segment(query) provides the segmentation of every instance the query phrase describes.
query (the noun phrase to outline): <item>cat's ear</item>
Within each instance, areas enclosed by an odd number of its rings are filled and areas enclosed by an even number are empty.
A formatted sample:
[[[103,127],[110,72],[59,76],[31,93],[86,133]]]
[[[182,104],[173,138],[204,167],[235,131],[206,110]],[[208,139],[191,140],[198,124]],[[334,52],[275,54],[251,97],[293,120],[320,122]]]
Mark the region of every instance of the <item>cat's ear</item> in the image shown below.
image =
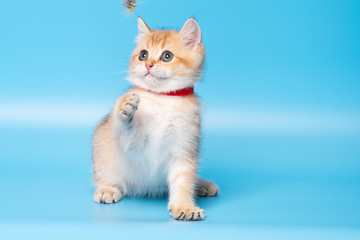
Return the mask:
[[[150,33],[151,29],[149,28],[141,17],[138,17],[138,37],[140,38],[145,35],[149,33]]]
[[[186,46],[190,47],[191,48],[198,48],[201,43],[201,31],[199,26],[197,22],[194,18],[189,18],[185,23],[179,33],[183,40]]]

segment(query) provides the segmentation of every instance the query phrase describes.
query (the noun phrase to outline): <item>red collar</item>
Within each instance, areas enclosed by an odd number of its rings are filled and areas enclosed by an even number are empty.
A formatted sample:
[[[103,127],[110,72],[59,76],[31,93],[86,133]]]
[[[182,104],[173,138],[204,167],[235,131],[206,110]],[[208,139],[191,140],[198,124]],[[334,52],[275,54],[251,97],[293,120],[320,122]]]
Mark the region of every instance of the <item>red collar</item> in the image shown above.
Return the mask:
[[[185,96],[192,95],[194,92],[194,86],[193,86],[186,88],[173,91],[167,92],[156,92],[149,90],[148,91],[153,93],[161,95],[174,96]]]

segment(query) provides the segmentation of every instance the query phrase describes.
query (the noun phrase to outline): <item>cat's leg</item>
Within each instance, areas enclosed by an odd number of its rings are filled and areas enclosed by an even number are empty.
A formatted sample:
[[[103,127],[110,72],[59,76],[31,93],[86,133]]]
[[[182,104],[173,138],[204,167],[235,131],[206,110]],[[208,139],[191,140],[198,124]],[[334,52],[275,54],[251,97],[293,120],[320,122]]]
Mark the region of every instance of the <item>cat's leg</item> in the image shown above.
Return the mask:
[[[212,197],[218,195],[220,191],[218,186],[213,182],[211,181],[198,178],[196,183],[196,187],[195,190],[197,195],[201,197]]]
[[[196,162],[193,160],[182,159],[175,162],[171,167],[169,174],[169,203],[168,208],[172,217],[178,220],[200,220],[204,219],[205,215],[205,211],[196,206],[194,199],[194,193],[196,177]]]
[[[94,183],[96,187],[94,194],[94,201],[98,203],[102,203],[106,204],[119,202],[122,199],[123,195],[121,178],[119,177],[121,168],[120,162],[115,150],[116,144],[112,136],[109,126],[105,125],[98,128],[94,135],[93,145],[93,163]]]
[[[118,137],[121,138],[121,142],[126,143],[128,134],[132,132],[135,111],[136,111],[140,100],[138,95],[134,93],[128,92],[118,99],[112,113],[100,123],[93,136],[93,159],[94,179],[96,187],[94,198],[95,202],[102,203],[116,203],[122,199],[124,192],[124,184],[121,176],[123,171],[126,171],[122,156]]]
[[[94,143],[93,159],[93,163],[94,183],[96,187],[94,194],[94,201],[98,203],[102,203],[106,204],[119,202],[123,196],[122,180],[120,176],[119,178],[121,166],[114,151],[114,144],[106,136],[102,136],[103,140],[96,145]],[[100,133],[96,131],[94,138],[96,139]],[[104,135],[105,130],[102,131]]]

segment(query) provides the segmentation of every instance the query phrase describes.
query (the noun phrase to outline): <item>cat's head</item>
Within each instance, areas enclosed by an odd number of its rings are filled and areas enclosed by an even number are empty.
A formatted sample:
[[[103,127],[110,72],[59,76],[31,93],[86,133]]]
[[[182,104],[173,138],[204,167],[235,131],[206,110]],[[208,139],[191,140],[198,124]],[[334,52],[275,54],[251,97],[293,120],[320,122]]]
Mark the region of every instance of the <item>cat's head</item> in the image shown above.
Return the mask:
[[[194,18],[189,18],[185,23],[180,31],[156,30],[151,30],[139,16],[138,21],[138,28],[139,34],[137,38],[137,46],[132,55],[130,66],[130,72],[128,80],[135,86],[156,92],[168,92],[190,87],[200,79],[204,61],[205,52],[201,40],[201,32],[198,24]]]

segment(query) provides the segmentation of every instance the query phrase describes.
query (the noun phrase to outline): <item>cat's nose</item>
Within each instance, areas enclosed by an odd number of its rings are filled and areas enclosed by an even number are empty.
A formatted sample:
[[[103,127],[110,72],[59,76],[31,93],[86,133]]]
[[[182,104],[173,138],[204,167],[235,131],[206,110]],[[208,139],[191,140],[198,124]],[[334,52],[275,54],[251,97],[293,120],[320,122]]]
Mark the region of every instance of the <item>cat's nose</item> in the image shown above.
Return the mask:
[[[153,66],[154,64],[151,62],[146,62],[145,65],[148,71],[150,71],[150,70]]]

